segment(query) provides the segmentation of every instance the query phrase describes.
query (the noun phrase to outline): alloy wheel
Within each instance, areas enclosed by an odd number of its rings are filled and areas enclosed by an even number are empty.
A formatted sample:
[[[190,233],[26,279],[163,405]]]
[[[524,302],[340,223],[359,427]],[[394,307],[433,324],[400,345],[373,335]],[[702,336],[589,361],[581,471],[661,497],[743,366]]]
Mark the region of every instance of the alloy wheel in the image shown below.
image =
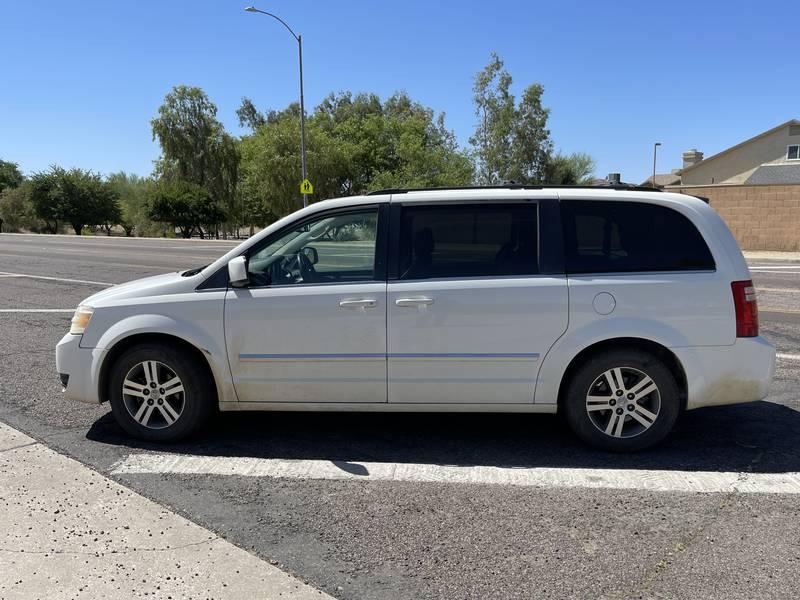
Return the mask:
[[[642,371],[631,367],[614,367],[600,374],[591,385],[586,396],[586,411],[594,426],[608,436],[619,438],[630,438],[638,436],[649,429],[657,421],[661,408],[661,396],[658,387],[651,377]]]
[[[124,404],[131,417],[139,424],[150,429],[163,429],[173,425],[180,417],[185,407],[185,393],[183,383],[174,370],[162,362],[149,360],[138,363],[130,369],[124,379],[122,392]]]

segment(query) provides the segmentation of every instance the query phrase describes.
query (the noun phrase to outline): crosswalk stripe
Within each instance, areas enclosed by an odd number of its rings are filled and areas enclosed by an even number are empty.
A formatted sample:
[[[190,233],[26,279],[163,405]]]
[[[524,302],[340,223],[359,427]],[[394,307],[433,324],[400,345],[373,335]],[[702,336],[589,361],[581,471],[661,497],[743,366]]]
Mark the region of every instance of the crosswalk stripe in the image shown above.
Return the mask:
[[[117,475],[143,474],[208,475],[291,479],[377,481],[428,483],[484,484],[547,488],[622,489],[661,492],[758,493],[800,494],[800,473],[756,473],[618,469],[564,468],[539,467],[525,468],[486,466],[460,466],[431,464],[297,460],[248,457],[225,457],[147,453],[130,455],[113,466],[111,473]]]

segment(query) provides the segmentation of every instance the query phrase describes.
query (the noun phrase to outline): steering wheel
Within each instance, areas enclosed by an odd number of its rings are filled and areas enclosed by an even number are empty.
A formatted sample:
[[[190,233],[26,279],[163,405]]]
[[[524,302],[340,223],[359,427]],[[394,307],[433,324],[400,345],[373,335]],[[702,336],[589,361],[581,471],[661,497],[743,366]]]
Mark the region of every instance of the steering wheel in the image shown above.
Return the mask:
[[[317,274],[313,264],[302,250],[296,254],[297,260],[302,280],[302,282],[309,283],[315,282],[317,278]]]

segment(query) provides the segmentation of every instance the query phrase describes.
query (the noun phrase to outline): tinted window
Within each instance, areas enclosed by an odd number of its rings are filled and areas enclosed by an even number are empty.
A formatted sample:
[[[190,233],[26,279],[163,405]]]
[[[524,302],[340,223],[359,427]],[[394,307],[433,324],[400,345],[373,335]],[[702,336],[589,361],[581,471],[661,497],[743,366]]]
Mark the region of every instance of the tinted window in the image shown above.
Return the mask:
[[[400,228],[399,269],[400,279],[525,275],[538,274],[538,241],[537,208],[535,204],[518,205],[475,205],[403,207]]]
[[[662,206],[630,202],[564,201],[561,203],[564,228],[567,273],[705,270],[713,270],[715,266],[712,256],[702,236],[688,219],[676,211]]]

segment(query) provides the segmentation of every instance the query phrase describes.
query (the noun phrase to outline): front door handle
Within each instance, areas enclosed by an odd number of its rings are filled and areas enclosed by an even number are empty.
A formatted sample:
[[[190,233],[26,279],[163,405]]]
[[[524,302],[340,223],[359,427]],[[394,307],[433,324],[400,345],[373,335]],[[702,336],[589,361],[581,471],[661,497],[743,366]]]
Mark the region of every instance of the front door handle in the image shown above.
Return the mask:
[[[375,299],[369,298],[362,298],[360,299],[347,299],[339,301],[339,306],[343,308],[355,309],[359,309],[374,308],[377,303]]]
[[[434,299],[427,297],[413,297],[411,298],[400,298],[395,301],[396,306],[401,307],[415,307],[426,306],[430,305],[434,303]]]

